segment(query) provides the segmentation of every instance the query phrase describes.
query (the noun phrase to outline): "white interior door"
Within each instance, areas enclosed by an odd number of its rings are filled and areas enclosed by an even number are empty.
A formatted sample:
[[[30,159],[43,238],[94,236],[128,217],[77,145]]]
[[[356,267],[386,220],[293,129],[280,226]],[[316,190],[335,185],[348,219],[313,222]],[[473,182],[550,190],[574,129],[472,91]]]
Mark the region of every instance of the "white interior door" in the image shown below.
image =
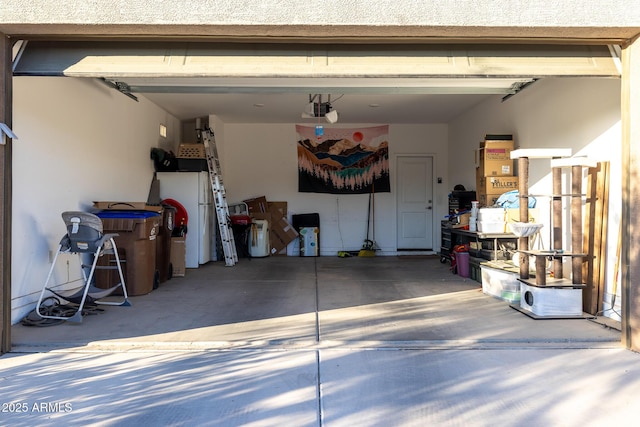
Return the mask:
[[[398,156],[397,161],[397,250],[418,250],[433,251],[433,222],[434,218],[433,187],[433,156]]]

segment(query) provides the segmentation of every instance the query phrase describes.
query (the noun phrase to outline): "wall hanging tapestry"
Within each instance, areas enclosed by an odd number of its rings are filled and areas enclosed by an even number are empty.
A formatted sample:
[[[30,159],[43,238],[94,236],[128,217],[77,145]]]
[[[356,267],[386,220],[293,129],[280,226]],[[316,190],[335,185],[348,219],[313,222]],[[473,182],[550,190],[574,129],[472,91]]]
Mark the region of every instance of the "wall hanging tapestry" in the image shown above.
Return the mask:
[[[390,192],[388,149],[388,125],[359,128],[325,128],[321,125],[315,126],[295,125],[298,136],[297,150],[298,158],[299,192],[329,193],[336,194],[364,194],[374,192]]]

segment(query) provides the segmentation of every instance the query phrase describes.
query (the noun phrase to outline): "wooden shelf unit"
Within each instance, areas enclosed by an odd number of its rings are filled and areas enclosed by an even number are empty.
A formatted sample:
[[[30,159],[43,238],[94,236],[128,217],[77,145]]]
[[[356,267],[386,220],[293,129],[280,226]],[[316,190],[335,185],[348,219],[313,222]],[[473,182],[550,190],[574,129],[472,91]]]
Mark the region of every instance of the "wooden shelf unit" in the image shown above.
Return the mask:
[[[584,157],[567,157],[571,155],[571,149],[527,149],[511,151],[511,159],[517,159],[520,173],[519,192],[521,196],[520,207],[520,222],[527,222],[528,216],[528,200],[529,196],[528,182],[529,158],[547,158],[551,159],[553,185],[552,196],[553,235],[552,250],[548,251],[532,251],[528,249],[528,237],[520,237],[518,241],[518,250],[520,254],[520,280],[532,286],[545,287],[567,287],[580,288],[585,286],[582,282],[582,268],[583,258],[588,255],[582,253],[565,251],[562,246],[562,214],[563,198],[570,197],[571,213],[572,249],[582,248],[582,198],[585,196],[582,191],[582,167],[597,167],[597,162]],[[562,193],[562,171],[564,167],[571,167],[571,193]],[[572,275],[570,281],[563,278],[562,260],[566,257],[572,258]],[[536,265],[535,284],[529,280],[529,256],[534,256]],[[546,271],[546,263],[547,257],[553,259],[554,278],[548,281]]]

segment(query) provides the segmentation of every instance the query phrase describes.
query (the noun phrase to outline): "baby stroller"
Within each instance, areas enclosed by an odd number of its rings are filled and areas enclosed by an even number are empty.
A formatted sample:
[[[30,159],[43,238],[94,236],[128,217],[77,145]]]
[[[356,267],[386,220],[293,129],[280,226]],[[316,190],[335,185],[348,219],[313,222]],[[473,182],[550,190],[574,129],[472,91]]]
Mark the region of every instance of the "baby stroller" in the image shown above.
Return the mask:
[[[36,306],[36,314],[45,319],[68,320],[74,322],[82,322],[82,314],[85,304],[95,304],[125,306],[130,306],[121,264],[114,238],[118,234],[104,234],[102,222],[100,218],[94,214],[77,211],[69,211],[61,213],[67,229],[67,233],[60,242]],[[48,287],[60,253],[76,253],[80,260],[84,285],[78,288],[70,290],[63,290],[53,289]],[[74,314],[69,316],[43,314],[40,310],[47,291],[73,304],[78,306]],[[108,289],[97,288],[93,284],[94,274],[97,268],[104,269],[118,269],[120,283]],[[97,266],[98,258],[106,254],[113,254],[115,259],[115,266]],[[123,301],[97,301],[113,293],[118,287],[122,287]],[[91,264],[87,265],[82,262],[84,254],[93,254]],[[89,274],[85,271],[89,267]]]

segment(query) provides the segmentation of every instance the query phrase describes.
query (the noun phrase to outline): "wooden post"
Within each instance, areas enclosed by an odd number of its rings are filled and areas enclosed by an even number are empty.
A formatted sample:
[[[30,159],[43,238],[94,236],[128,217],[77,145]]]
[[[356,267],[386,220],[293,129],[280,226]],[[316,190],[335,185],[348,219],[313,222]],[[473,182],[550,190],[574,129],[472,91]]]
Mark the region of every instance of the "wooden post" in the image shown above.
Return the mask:
[[[559,167],[552,167],[552,178],[553,182],[552,195],[552,234],[553,238],[552,247],[555,250],[562,250],[563,246],[562,242],[563,238],[562,233],[562,169]],[[558,279],[563,278],[563,265],[562,258],[553,258],[553,269],[554,277]]]
[[[11,222],[12,200],[12,139],[7,137],[6,144],[0,146],[0,286],[0,354],[11,351]],[[9,38],[0,32],[0,121],[10,126],[12,125],[12,44]]]
[[[519,194],[520,198],[519,203],[519,208],[520,222],[528,222],[528,192],[529,157],[518,157],[519,185]],[[529,255],[519,251],[519,273],[521,279],[529,279]],[[525,250],[525,251],[529,250],[529,241],[528,237],[518,237],[518,248],[520,251]]]
[[[571,251],[579,254],[582,250],[582,235],[583,231],[582,216],[582,166],[578,165],[574,165],[571,169],[571,189],[572,193],[571,198],[571,222],[572,244]],[[572,257],[572,284],[582,284],[582,265],[583,261],[581,257]]]
[[[637,208],[640,204],[640,93],[637,89],[640,79],[640,39],[635,38],[624,44],[622,52],[621,109],[622,129],[622,201],[621,230],[623,238],[621,240],[621,274],[622,342],[627,348],[640,353],[640,288],[640,284],[637,279],[640,274],[640,253],[637,249],[639,245],[638,239],[640,235],[640,219],[637,214]]]
[[[608,218],[609,186],[609,162],[599,162],[596,166],[588,168],[588,175],[584,212],[582,220],[584,230],[583,235],[582,252],[587,256],[583,259],[582,270],[582,277],[584,286],[583,293],[583,311],[595,315],[604,309],[603,297],[605,293],[606,274]]]
[[[546,286],[546,265],[547,257],[539,255],[535,257],[536,279],[536,285],[541,286]]]

